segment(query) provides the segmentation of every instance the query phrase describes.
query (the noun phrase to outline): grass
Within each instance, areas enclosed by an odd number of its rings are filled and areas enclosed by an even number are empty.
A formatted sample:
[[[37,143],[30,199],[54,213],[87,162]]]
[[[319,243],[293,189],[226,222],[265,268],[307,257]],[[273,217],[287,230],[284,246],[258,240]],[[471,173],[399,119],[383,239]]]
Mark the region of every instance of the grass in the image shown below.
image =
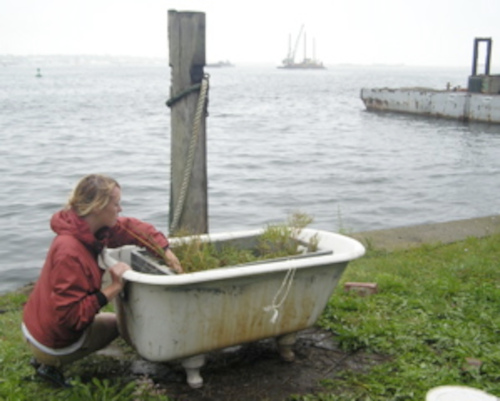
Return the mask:
[[[320,325],[336,332],[340,347],[353,353],[361,350],[390,356],[390,361],[375,367],[367,374],[342,373],[333,380],[325,382],[325,394],[315,397],[300,397],[296,400],[425,400],[425,394],[430,388],[441,385],[465,385],[479,388],[500,396],[500,236],[496,235],[483,239],[472,239],[450,245],[427,245],[415,250],[386,253],[369,252],[367,256],[351,264],[341,281],[377,282],[380,293],[364,298],[336,290],[321,318]]]
[[[475,387],[500,397],[500,234],[481,239],[470,239],[450,245],[426,245],[417,249],[388,253],[370,249],[366,256],[351,263],[318,323],[335,332],[340,346],[348,352],[367,352],[387,355],[387,362],[374,366],[367,372],[343,371],[332,379],[323,380],[323,393],[289,397],[295,401],[325,401],[348,400],[369,401],[424,400],[426,392],[432,387],[451,384]],[[33,370],[28,363],[30,356],[23,342],[20,331],[21,309],[27,296],[19,292],[0,296],[0,400],[129,400],[142,399],[168,400],[168,396],[155,388],[154,384],[146,380],[127,381],[119,378],[103,379],[105,370],[118,368],[119,362],[110,358],[93,356],[71,365],[69,375],[76,376],[75,387],[67,390],[57,390],[33,379]],[[377,282],[379,293],[365,297],[341,291],[341,285],[347,281]]]

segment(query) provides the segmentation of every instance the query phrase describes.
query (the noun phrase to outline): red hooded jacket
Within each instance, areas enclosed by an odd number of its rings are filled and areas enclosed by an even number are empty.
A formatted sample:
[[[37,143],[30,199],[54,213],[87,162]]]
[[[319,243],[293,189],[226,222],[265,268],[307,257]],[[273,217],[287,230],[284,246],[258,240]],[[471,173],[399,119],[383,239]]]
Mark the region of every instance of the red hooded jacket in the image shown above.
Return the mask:
[[[102,229],[94,236],[85,220],[79,217],[71,210],[62,210],[53,215],[50,228],[57,234],[51,245],[39,278],[24,308],[23,321],[31,335],[40,343],[51,348],[63,348],[76,342],[91,323],[102,306],[98,298],[104,296],[100,292],[104,271],[100,269],[97,263],[97,257],[104,247],[112,248],[129,244],[133,244],[143,247],[144,245],[126,231],[124,227],[164,248],[169,244],[166,237],[149,224],[133,218],[120,217],[116,225],[111,228]]]

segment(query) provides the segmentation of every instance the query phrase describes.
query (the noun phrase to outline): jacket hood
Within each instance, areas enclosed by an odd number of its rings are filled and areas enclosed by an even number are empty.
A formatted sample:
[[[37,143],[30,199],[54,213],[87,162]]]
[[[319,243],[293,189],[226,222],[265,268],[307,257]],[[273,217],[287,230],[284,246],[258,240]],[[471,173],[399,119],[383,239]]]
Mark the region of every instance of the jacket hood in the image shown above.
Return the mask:
[[[69,209],[56,212],[52,217],[50,224],[52,230],[58,235],[69,235],[74,237],[84,244],[95,250],[96,252],[100,252],[104,246],[104,241],[97,239],[91,231],[87,222],[76,214],[73,210]]]

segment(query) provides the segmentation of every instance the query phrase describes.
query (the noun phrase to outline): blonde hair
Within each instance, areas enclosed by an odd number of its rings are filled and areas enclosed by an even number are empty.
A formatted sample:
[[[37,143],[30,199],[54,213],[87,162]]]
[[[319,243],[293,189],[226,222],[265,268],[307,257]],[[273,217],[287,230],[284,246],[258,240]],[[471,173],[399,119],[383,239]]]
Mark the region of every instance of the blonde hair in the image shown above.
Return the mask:
[[[83,217],[94,211],[99,211],[105,208],[111,199],[112,190],[116,187],[121,188],[116,180],[107,176],[99,174],[90,174],[81,179],[73,190],[67,202],[67,208],[70,208],[75,211],[78,216]]]

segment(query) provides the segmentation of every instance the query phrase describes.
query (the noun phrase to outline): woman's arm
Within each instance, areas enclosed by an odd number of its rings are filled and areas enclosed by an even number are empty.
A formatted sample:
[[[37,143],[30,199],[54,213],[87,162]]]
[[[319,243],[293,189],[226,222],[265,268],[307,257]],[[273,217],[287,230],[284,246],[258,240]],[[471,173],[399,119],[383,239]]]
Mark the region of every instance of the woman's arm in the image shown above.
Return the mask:
[[[111,248],[128,244],[133,244],[138,246],[147,248],[159,257],[163,258],[165,264],[177,273],[184,273],[183,269],[177,257],[169,248],[169,242],[165,235],[156,229],[153,225],[131,217],[120,217],[117,224],[113,227],[109,245]]]
[[[146,247],[155,252],[155,248],[163,249],[169,245],[169,241],[163,233],[159,231],[152,225],[135,218],[129,217],[120,217],[116,225],[111,228],[108,246],[112,248],[133,244],[142,247]],[[146,243],[149,243],[153,246],[147,246]]]

